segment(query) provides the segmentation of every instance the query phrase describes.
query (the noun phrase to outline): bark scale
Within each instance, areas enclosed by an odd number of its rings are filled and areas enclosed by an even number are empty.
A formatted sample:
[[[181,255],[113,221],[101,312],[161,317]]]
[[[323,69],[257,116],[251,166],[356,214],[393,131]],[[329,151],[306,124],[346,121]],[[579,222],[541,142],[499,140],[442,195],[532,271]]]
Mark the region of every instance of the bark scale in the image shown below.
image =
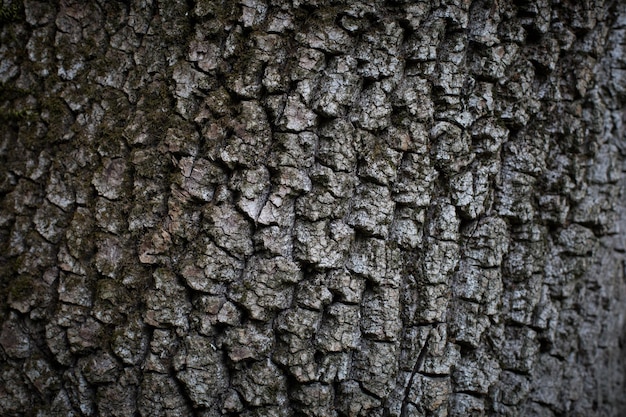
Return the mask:
[[[626,209],[624,190],[626,71],[626,6],[611,1],[307,1],[63,1],[56,3],[27,0],[2,3],[0,116],[4,125],[0,141],[0,415],[171,416],[619,416],[626,411],[624,380],[625,249]]]

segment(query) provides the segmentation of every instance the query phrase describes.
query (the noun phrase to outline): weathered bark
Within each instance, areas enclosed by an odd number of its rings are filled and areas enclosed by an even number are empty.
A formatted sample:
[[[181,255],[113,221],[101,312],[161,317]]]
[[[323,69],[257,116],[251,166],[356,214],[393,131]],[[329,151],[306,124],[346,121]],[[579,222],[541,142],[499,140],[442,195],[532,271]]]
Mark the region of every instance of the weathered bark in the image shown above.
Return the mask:
[[[618,1],[341,1],[259,0],[38,2],[5,1],[1,11],[0,67],[2,136],[0,142],[0,414],[50,416],[446,416],[617,416],[626,413],[624,332],[626,305],[624,274],[626,215],[625,191],[626,7]]]

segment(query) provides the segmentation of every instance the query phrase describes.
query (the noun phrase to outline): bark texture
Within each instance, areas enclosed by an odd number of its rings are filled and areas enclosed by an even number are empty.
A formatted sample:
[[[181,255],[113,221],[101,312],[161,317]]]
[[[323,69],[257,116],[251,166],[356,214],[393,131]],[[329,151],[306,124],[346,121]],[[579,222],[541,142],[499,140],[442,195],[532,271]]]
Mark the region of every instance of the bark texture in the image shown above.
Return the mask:
[[[315,0],[65,1],[5,0],[0,10],[0,119],[0,414],[4,416],[439,416],[617,416],[626,414],[624,331],[626,307],[624,271],[626,216],[625,192],[626,6],[620,1],[521,0],[347,1]]]

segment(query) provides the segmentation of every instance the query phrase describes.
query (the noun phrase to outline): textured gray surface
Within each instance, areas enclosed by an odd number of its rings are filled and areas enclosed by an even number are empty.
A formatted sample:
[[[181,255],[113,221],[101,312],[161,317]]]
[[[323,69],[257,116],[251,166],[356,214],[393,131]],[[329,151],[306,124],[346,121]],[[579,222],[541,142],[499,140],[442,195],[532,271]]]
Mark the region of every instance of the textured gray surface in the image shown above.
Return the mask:
[[[50,3],[6,1],[0,11],[0,114],[3,124],[0,141],[0,414],[8,416],[398,416],[620,416],[626,412],[624,332],[626,305],[624,274],[625,192],[626,7],[606,1],[298,1],[99,1]]]

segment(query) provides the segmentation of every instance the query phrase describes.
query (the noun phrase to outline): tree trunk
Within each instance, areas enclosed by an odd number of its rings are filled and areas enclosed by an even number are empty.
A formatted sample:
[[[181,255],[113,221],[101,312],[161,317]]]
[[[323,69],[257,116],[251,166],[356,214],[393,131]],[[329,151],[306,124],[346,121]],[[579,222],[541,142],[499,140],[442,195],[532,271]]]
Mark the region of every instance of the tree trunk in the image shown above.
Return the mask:
[[[620,1],[438,0],[434,1],[330,0],[67,1],[5,0],[1,9],[0,118],[3,122],[0,145],[0,414],[4,416],[618,416],[626,414],[624,326],[626,310],[625,255],[626,206],[625,199],[626,6]]]

